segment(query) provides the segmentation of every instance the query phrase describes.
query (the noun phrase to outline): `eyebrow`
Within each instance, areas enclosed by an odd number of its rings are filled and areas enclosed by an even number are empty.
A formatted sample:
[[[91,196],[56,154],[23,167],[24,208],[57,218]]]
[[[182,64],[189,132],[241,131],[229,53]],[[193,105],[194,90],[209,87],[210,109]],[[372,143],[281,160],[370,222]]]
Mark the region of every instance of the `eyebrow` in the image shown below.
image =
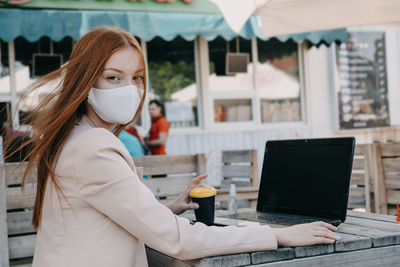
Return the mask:
[[[104,71],[108,70],[117,71],[115,72],[123,73],[123,71],[115,68],[105,68]]]
[[[109,70],[115,71],[120,73],[124,73],[123,71],[115,68],[105,68],[104,71]],[[139,69],[134,72],[136,73],[143,72],[144,70],[143,68],[139,68]]]

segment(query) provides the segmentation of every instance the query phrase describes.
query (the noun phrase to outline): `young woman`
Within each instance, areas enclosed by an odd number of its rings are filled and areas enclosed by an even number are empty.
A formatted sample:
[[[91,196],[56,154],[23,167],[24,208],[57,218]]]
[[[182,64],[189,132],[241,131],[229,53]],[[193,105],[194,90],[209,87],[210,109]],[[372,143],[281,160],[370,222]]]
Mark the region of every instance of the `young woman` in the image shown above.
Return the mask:
[[[30,155],[24,181],[30,169],[37,165],[37,192],[33,216],[33,224],[38,231],[33,263],[33,267],[91,267],[117,267],[147,266],[144,244],[173,257],[181,259],[192,259],[212,255],[276,249],[278,245],[287,246],[310,245],[320,243],[333,243],[338,237],[333,226],[322,222],[292,226],[287,228],[273,229],[268,226],[244,227],[209,227],[201,223],[191,225],[187,219],[176,216],[186,210],[196,208],[194,203],[188,202],[189,190],[207,176],[196,177],[176,201],[167,206],[160,204],[149,189],[140,180],[131,156],[117,137],[121,130],[139,116],[146,94],[146,75],[143,55],[140,46],[131,34],[115,28],[103,27],[87,33],[74,47],[69,62],[58,70],[44,77],[31,87],[32,91],[56,80],[60,81],[54,94],[48,97],[37,109],[39,113],[33,125],[36,134],[33,138],[34,145]]]

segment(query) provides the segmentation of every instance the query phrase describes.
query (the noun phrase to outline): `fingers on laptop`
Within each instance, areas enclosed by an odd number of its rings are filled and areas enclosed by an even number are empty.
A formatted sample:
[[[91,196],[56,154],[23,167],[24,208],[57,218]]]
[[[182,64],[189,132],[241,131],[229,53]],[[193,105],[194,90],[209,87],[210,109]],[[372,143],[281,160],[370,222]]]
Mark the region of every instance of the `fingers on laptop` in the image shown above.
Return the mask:
[[[322,221],[319,221],[315,222],[311,223],[311,224],[319,226],[324,227],[332,231],[337,231],[337,227],[334,226],[328,223]]]
[[[325,223],[320,222],[322,223],[311,223],[315,225],[313,225],[313,234],[315,242],[315,244],[331,244],[338,240],[342,238],[337,234],[333,232],[336,231],[336,227],[332,226],[333,227],[328,227],[332,225]]]

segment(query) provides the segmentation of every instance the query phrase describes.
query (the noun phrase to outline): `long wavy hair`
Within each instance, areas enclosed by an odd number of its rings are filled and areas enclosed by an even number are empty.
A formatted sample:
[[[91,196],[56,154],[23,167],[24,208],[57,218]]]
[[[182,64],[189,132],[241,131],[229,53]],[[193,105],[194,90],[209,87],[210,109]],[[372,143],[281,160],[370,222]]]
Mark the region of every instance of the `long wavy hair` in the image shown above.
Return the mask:
[[[25,97],[43,86],[54,86],[54,91],[46,97],[32,112],[32,128],[34,132],[33,138],[22,145],[19,149],[29,145],[33,147],[23,161],[29,162],[22,178],[22,191],[29,173],[33,172],[37,165],[37,189],[32,220],[33,225],[37,230],[40,225],[43,204],[47,181],[51,179],[54,184],[58,194],[63,194],[55,176],[55,167],[62,148],[77,123],[87,112],[87,95],[101,74],[107,61],[113,53],[122,48],[131,47],[139,52],[144,74],[144,90],[146,86],[146,72],[144,56],[140,46],[136,39],[129,33],[113,27],[100,27],[84,35],[73,48],[69,62],[58,69],[44,76],[27,88]],[[143,96],[137,113],[132,121],[136,120],[139,116],[144,104],[146,91]],[[114,133],[117,137],[126,125],[118,125]]]

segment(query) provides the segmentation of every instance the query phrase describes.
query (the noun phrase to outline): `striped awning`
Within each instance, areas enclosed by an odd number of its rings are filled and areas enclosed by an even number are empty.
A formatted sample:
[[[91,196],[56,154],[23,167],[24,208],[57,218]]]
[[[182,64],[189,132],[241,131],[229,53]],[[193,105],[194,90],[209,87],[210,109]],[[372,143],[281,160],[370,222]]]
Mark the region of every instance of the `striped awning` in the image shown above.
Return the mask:
[[[221,14],[215,14],[156,12],[108,11],[70,10],[28,9],[5,9],[0,9],[0,39],[6,42],[22,37],[31,42],[36,41],[42,37],[46,36],[57,42],[67,36],[77,40],[92,29],[105,25],[119,27],[146,41],[150,40],[157,36],[168,41],[180,36],[186,40],[194,40],[199,34],[209,41],[219,36],[229,41],[237,36],[248,39],[255,36],[264,40],[256,16],[251,16],[239,34],[232,31]],[[335,30],[321,31],[290,35],[277,36],[278,40],[285,41],[290,38],[299,43],[307,39],[314,44],[322,42],[329,44],[333,42],[346,42],[347,37],[345,28]]]

